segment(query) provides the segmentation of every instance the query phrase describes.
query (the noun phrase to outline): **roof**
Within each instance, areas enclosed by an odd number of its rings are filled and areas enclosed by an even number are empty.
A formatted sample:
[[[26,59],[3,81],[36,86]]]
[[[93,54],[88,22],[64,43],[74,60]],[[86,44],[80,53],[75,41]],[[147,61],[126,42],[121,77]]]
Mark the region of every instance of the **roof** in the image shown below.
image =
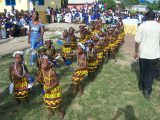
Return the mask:
[[[148,6],[146,5],[133,5],[134,8],[146,8]]]
[[[89,3],[90,4],[96,1],[94,0],[68,0],[68,4],[84,4]]]

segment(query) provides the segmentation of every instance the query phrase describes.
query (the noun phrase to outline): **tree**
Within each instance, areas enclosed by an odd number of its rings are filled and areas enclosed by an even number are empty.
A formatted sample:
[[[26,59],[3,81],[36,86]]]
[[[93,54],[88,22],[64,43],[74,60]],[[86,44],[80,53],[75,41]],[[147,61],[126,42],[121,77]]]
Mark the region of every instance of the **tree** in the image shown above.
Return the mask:
[[[139,0],[123,0],[122,3],[125,7],[131,7],[133,5],[139,4]]]
[[[62,8],[66,8],[68,4],[68,0],[61,0],[61,4]]]
[[[106,9],[108,10],[109,9],[114,9],[116,6],[116,4],[114,0],[102,0],[103,3],[106,3],[107,7]]]
[[[148,6],[149,9],[152,10],[159,10],[160,8],[160,0],[156,1],[152,2],[154,3],[149,3]]]

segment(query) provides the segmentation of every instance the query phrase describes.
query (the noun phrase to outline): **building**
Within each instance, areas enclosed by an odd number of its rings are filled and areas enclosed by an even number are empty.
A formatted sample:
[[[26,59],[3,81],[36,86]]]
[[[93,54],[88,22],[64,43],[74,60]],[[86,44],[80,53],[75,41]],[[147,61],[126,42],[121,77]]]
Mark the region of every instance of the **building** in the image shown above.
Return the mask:
[[[131,9],[132,10],[141,12],[145,12],[148,11],[148,6],[146,5],[133,5]]]
[[[73,8],[73,6],[76,6],[77,9],[83,8],[81,7],[87,4],[90,6],[92,6],[93,2],[98,1],[96,0],[68,0],[68,8]]]
[[[93,4],[93,2],[97,2],[98,0],[68,0],[68,8],[73,8],[73,6],[76,6],[77,9],[83,8],[81,7],[84,6],[87,4],[90,6],[94,5]],[[122,0],[114,0],[117,5],[118,5],[122,4]],[[100,1],[102,0],[99,0]]]
[[[56,5],[59,9],[61,6],[61,0],[0,0],[0,12],[3,12],[4,9],[7,9],[7,11],[10,11],[11,9],[12,4],[15,8],[16,9],[19,11],[23,9],[24,10],[29,10],[29,11],[33,10],[34,7],[35,9],[35,10],[39,12],[40,18],[42,21],[42,22],[46,23],[46,20],[45,11],[48,6],[55,8],[56,8]]]

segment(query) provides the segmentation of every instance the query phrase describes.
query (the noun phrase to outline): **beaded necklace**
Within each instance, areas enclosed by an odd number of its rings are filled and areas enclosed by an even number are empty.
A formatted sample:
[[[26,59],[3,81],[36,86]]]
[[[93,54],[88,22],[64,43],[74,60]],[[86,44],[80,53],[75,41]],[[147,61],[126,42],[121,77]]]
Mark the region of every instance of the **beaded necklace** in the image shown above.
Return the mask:
[[[19,73],[18,73],[16,65],[17,65],[15,61],[15,66],[14,66],[16,73],[18,76],[18,77],[22,77],[20,78],[24,77],[24,76],[26,72],[24,68],[24,65],[22,63],[23,73],[21,76]]]

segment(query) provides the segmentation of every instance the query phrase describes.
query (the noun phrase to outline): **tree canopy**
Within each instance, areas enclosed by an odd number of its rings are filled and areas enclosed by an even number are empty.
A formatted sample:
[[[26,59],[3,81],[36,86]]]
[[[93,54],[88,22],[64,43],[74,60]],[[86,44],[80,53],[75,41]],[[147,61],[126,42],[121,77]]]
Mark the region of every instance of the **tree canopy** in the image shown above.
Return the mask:
[[[139,4],[139,0],[123,0],[122,2],[125,7],[131,7],[133,5]]]
[[[102,0],[103,3],[106,3],[107,7],[106,6],[107,11],[109,9],[114,9],[116,6],[116,4],[114,0]]]

